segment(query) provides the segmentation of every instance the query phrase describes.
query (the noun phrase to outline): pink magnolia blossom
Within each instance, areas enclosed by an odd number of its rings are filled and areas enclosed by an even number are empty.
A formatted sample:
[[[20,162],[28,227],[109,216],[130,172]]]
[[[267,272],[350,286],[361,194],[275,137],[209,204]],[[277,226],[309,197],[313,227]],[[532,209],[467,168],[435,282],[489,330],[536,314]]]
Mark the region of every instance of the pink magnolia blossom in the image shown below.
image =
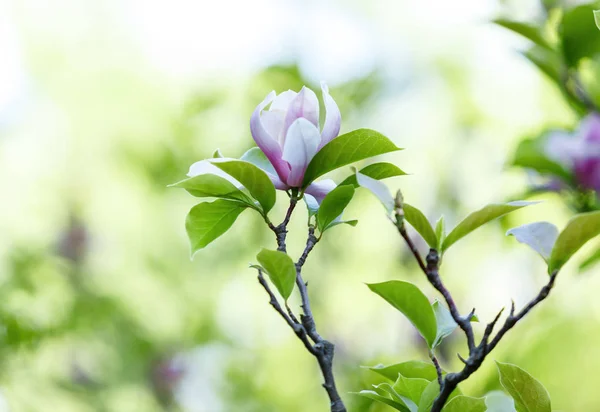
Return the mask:
[[[548,137],[546,148],[546,152],[549,157],[561,163],[573,172],[577,184],[584,189],[593,190],[600,193],[600,115],[595,113],[589,115],[583,119],[578,129],[572,134],[561,132],[555,132]]]

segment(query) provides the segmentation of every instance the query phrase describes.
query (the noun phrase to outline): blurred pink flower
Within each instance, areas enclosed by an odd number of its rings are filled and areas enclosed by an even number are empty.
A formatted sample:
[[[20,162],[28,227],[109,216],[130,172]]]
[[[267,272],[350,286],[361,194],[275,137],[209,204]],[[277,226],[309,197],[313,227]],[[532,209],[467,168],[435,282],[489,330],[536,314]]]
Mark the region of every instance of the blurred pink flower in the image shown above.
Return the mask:
[[[585,189],[593,190],[600,193],[600,114],[593,113],[589,115],[581,121],[579,128],[574,133],[560,132],[554,132],[549,137],[545,148],[547,156],[559,162],[572,171],[577,184]]]

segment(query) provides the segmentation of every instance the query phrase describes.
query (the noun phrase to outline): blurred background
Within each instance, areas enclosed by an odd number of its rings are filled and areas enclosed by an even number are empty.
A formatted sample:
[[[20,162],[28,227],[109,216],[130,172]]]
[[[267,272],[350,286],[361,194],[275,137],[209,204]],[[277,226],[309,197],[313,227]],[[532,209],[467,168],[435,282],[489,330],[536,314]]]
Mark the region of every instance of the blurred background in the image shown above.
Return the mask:
[[[207,0],[0,0],[0,411],[86,411],[300,412],[324,410],[326,400],[316,363],[272,309],[249,264],[260,247],[274,247],[274,239],[257,214],[243,213],[233,229],[190,260],[183,219],[196,199],[167,185],[184,178],[190,164],[220,149],[225,156],[238,157],[253,145],[248,125],[251,112],[269,91],[298,90],[304,83],[315,89],[325,79],[342,112],[342,133],[362,126],[379,130],[405,150],[384,158],[412,174],[386,181],[391,190],[402,188],[407,201],[421,208],[434,221],[443,213],[449,227],[485,203],[513,200],[529,186],[525,172],[506,166],[514,148],[522,138],[549,127],[574,127],[577,117],[548,79],[519,53],[530,42],[489,22],[499,16],[526,20],[541,15],[543,6],[536,0],[375,1]],[[352,411],[385,411],[383,407],[349,394],[380,380],[375,374],[358,366],[428,357],[426,349],[406,319],[368,291],[363,282],[403,279],[418,283],[431,298],[436,298],[376,200],[361,192],[346,215],[360,220],[356,228],[341,226],[328,232],[305,266],[319,329],[335,343],[339,385]],[[562,272],[553,296],[513,331],[462,390],[475,397],[499,386],[492,359],[519,364],[547,386],[557,411],[600,411],[599,371],[600,311],[598,266],[580,274],[573,262]],[[542,259],[503,233],[510,227],[536,220],[549,220],[561,228],[572,213],[556,193],[539,197],[545,201],[481,229],[446,254],[443,275],[465,313],[475,306],[482,321],[491,319],[502,306],[528,301],[547,280]],[[305,210],[294,217],[290,233],[291,253],[299,253],[305,239]],[[443,348],[445,368],[458,368],[455,352],[465,350],[458,333]],[[331,176],[339,181],[351,172],[347,167]],[[282,200],[273,220],[280,220],[285,204]]]

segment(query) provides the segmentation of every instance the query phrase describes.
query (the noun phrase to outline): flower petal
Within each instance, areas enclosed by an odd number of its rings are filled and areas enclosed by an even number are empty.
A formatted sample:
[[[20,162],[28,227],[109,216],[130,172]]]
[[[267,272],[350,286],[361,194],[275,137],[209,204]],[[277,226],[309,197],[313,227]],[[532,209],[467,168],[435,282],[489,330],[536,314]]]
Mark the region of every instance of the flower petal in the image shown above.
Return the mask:
[[[588,143],[600,144],[600,114],[594,113],[585,117],[581,122],[579,130],[579,135],[580,133],[582,139]]]
[[[297,95],[298,93],[291,90],[286,90],[288,91],[283,92],[276,96],[276,97],[271,104],[269,111],[280,111],[287,112],[289,107],[291,103]]]
[[[286,137],[289,129],[294,122],[299,118],[305,118],[318,129],[319,125],[319,103],[316,95],[310,88],[303,87],[301,90],[291,102],[288,108],[285,119],[283,133],[284,137]]]
[[[312,197],[320,204],[327,194],[336,188],[336,184],[333,180],[329,179],[325,179],[320,181],[311,183],[304,192]]]
[[[290,172],[286,181],[289,186],[294,187],[298,187],[301,185],[305,171],[309,163],[317,152],[317,149],[320,142],[320,136],[318,128],[305,118],[298,118],[290,127],[287,133],[282,158],[290,164]]]
[[[276,137],[271,136],[263,124],[261,118],[261,113],[264,108],[275,99],[275,93],[273,90],[256,108],[251,117],[250,124],[251,133],[256,143],[265,154],[276,170],[281,180],[286,182],[289,172],[289,166],[282,158],[282,149]]]
[[[330,96],[328,87],[325,82],[321,82],[322,93],[326,112],[325,120],[321,134],[321,142],[319,146],[319,150],[333,139],[338,136],[340,130],[341,120],[341,113],[334,99]]]
[[[282,146],[283,134],[283,128],[285,117],[285,112],[281,111],[263,111],[260,116],[261,121],[263,126],[270,136],[272,137],[279,143],[280,147]]]

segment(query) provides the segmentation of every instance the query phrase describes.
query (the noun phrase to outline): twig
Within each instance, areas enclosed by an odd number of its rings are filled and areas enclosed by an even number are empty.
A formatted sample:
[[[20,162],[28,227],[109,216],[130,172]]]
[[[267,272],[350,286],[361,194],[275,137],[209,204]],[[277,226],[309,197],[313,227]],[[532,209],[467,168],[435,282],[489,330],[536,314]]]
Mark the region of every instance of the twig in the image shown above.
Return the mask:
[[[443,384],[443,376],[442,369],[438,360],[433,351],[434,350],[430,350],[429,352],[430,358],[436,369],[437,377],[440,388]]]

